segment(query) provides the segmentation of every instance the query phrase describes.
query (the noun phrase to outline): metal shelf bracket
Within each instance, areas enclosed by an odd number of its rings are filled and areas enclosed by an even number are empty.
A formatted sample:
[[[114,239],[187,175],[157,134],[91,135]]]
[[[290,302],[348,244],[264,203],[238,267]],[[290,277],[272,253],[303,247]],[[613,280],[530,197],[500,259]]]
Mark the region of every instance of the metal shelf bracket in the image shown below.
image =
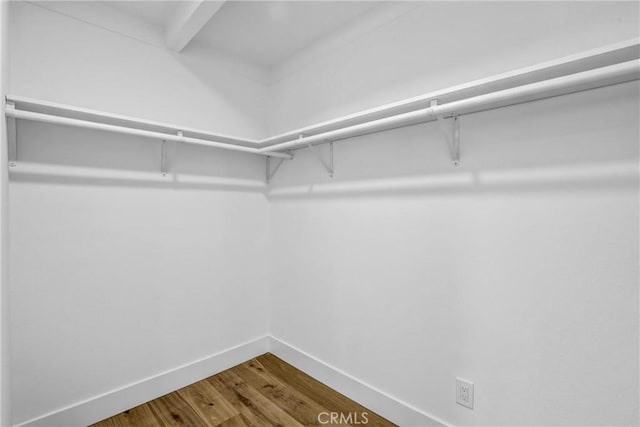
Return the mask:
[[[160,168],[162,177],[166,177],[169,173],[169,153],[170,145],[168,140],[162,138],[161,147]],[[179,130],[175,134],[180,138],[184,137],[183,131]]]
[[[15,167],[17,160],[17,134],[16,119],[12,117],[6,117],[7,130],[8,140],[8,163],[9,167]],[[7,108],[15,109],[15,103],[8,101],[6,104]]]
[[[161,173],[163,177],[166,177],[168,173],[167,149],[167,142],[166,140],[162,140],[161,145],[161,152],[160,165]]]
[[[435,108],[436,112],[435,114],[441,131],[446,140],[454,166],[458,166],[460,163],[460,147],[459,124],[459,119],[458,115],[451,116],[452,121],[451,124],[451,129],[448,129],[447,123],[445,119],[442,115],[437,113],[438,101],[437,99],[435,100],[431,100],[431,108]]]
[[[266,183],[269,184],[282,164],[286,158],[282,157],[278,158],[278,161],[272,171],[271,168],[271,156],[266,156]],[[294,156],[291,151],[287,151],[286,153],[291,156],[288,160],[293,160]],[[301,134],[297,138],[302,139],[305,135]]]
[[[333,178],[334,174],[334,150],[333,143],[331,140],[328,144],[329,148],[329,157],[327,161],[323,158],[321,154],[316,151],[314,146],[311,143],[308,147],[314,154],[325,168],[329,174],[329,178]]]
[[[334,149],[333,142],[330,142],[329,144],[330,156],[330,161],[328,170],[329,170],[330,177],[333,178],[334,174]]]
[[[282,164],[286,158],[277,158],[278,160],[272,170],[271,160],[272,156],[267,156],[266,159],[266,183],[269,184]],[[289,152],[286,152],[291,155],[291,158],[287,160],[292,160],[293,158],[293,154]]]

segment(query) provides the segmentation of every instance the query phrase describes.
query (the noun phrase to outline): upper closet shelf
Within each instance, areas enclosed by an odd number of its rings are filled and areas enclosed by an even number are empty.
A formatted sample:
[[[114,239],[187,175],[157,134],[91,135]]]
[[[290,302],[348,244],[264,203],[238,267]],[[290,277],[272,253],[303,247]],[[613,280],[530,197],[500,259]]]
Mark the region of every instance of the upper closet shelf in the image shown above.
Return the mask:
[[[435,120],[440,116],[462,115],[551,97],[640,79],[640,39],[632,39],[515,70],[395,102],[298,129],[259,141],[273,151],[325,141],[342,139],[401,126]],[[435,99],[438,107],[430,109]]]
[[[257,141],[203,131],[176,125],[95,110],[13,95],[6,95],[5,114],[7,118],[21,119],[56,124],[108,131],[117,133],[148,137],[153,139],[173,141],[257,154],[286,158],[291,158],[291,154],[281,153],[263,153],[255,146]]]
[[[640,43],[637,38],[471,82],[370,109],[288,132],[261,140],[254,140],[207,132],[174,125],[12,95],[6,97],[5,115],[9,121],[10,146],[9,161],[15,163],[15,119],[29,120],[88,128],[141,136],[157,139],[204,145],[272,157],[291,158],[290,150],[404,126],[477,112],[640,79]],[[454,130],[447,135],[454,147],[457,143],[456,120],[454,120]]]

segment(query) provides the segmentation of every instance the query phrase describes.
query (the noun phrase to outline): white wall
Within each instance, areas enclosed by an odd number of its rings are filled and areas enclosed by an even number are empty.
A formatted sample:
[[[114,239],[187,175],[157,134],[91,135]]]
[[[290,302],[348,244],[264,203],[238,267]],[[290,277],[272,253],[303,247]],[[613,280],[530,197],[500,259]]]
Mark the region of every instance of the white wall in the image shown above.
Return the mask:
[[[270,88],[269,133],[274,134],[455,85],[638,36],[639,15],[637,2],[463,2],[429,2],[391,2],[375,9],[360,21],[297,55],[274,69],[271,74],[275,82]]]
[[[9,232],[8,223],[8,173],[6,121],[0,119],[0,426],[11,426],[10,376],[10,351],[9,347],[10,337],[9,321],[10,321],[8,300],[9,286],[8,280],[9,276],[8,237]],[[0,93],[3,97],[6,92],[8,77],[8,2],[2,1],[0,5]]]
[[[11,172],[11,304],[13,343],[13,422],[19,423],[177,367],[266,334],[266,288],[262,258],[265,248],[267,202],[263,194],[264,158],[194,146],[170,145],[170,177],[160,178],[160,141],[19,121],[19,162]],[[173,122],[223,132],[252,136],[261,133],[264,87],[207,60],[171,54],[161,49],[25,3],[11,3],[11,93]]]
[[[11,296],[14,422],[22,422],[260,336],[267,331],[302,350],[437,417],[455,424],[633,424],[638,422],[638,85],[633,83],[461,118],[462,166],[453,170],[436,125],[427,124],[336,143],[336,176],[331,180],[310,151],[301,150],[277,172],[268,201],[263,196],[264,159],[198,147],[172,146],[170,178],[159,178],[159,142],[32,123],[19,124],[19,164],[11,173]],[[208,57],[196,46],[177,56],[155,45],[94,26],[31,4],[11,3],[11,93],[252,137],[280,131],[637,35],[638,3],[405,4],[386,8],[360,31],[356,27],[296,57],[272,73],[276,81],[270,88],[253,72],[241,73],[219,56]],[[462,376],[476,383],[476,408],[472,411],[454,404],[454,376]]]
[[[335,144],[336,175],[331,181],[317,159],[307,152],[298,152],[295,161],[280,169],[271,194],[272,300],[271,334],[427,413],[454,425],[635,425],[638,421],[638,165],[638,84],[621,86],[462,118],[462,166],[453,169],[436,124],[416,126]],[[456,375],[475,382],[475,410],[455,405],[454,383]]]
[[[102,13],[100,5],[87,7],[87,2],[43,2],[41,6],[23,2],[11,2],[12,43],[10,47],[11,61],[11,92],[19,95],[161,121],[248,138],[258,138],[264,135],[266,125],[264,113],[267,91],[257,72],[250,70],[240,71],[238,65],[225,60],[218,54],[205,55],[197,45],[178,54],[161,46],[85,22],[91,18],[98,23],[101,17],[85,16],[90,13]],[[49,9],[77,15],[79,19],[51,11]]]
[[[462,166],[452,167],[446,146],[435,122],[335,143],[335,177],[331,179],[310,150],[301,150],[277,172],[270,194],[272,289],[270,332],[276,337],[433,416],[455,425],[636,425],[638,421],[638,324],[639,242],[638,151],[639,131],[638,82],[461,117]],[[274,85],[271,130],[278,131],[335,116],[638,35],[638,3],[463,4],[454,2],[442,5],[426,3],[307,65],[301,55],[281,68],[294,70]],[[475,382],[475,410],[455,404],[455,376]]]

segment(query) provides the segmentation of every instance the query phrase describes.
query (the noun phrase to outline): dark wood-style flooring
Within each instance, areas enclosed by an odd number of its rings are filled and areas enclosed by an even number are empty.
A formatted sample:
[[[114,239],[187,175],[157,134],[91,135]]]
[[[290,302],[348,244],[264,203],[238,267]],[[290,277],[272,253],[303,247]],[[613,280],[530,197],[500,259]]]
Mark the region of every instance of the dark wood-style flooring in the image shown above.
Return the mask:
[[[271,354],[267,353],[263,355],[208,378],[104,420],[93,426],[100,427],[135,427],[182,426],[200,427],[209,426],[233,427],[256,426],[281,426],[288,427],[311,426],[395,426],[392,423]]]

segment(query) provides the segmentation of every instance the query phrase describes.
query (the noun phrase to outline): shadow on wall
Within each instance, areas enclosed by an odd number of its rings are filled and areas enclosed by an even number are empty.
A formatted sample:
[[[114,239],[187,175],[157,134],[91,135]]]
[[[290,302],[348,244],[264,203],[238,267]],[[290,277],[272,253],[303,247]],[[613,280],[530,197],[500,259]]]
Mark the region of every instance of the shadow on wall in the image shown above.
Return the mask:
[[[487,192],[515,192],[549,190],[561,191],[603,188],[624,188],[637,189],[640,176],[640,166],[638,162],[624,162],[575,166],[505,170],[472,171],[422,176],[405,177],[382,180],[370,180],[314,184],[276,188],[267,192],[267,196],[271,199],[320,198],[346,198],[378,196],[399,196],[415,194],[453,194]]]

